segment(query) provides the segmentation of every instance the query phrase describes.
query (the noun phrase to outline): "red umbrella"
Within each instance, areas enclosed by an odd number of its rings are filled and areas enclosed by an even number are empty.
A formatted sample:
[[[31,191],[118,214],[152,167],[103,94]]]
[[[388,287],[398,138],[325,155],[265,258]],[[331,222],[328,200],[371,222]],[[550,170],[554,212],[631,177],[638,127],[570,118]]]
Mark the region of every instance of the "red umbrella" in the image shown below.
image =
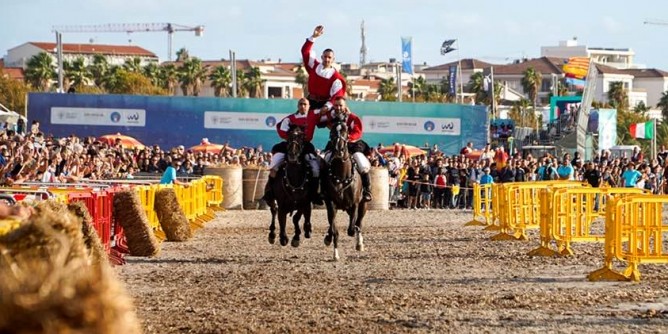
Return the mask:
[[[104,135],[98,138],[99,141],[113,146],[116,144],[116,140],[119,139],[123,148],[129,149],[137,147],[135,148],[143,149],[145,146],[135,138],[117,133],[113,134]]]
[[[220,153],[222,149],[226,149],[228,151],[232,151],[235,149],[228,147],[226,147],[226,145],[210,143],[207,138],[204,138],[200,144],[191,147],[188,149],[195,153],[199,152],[208,153],[216,153],[216,154]]]
[[[426,152],[418,147],[410,145],[402,145],[398,148],[399,154],[403,154],[401,152],[405,150],[410,157],[426,154]],[[383,155],[387,154],[392,155],[394,155],[395,147],[396,146],[386,146],[379,149],[379,153]]]

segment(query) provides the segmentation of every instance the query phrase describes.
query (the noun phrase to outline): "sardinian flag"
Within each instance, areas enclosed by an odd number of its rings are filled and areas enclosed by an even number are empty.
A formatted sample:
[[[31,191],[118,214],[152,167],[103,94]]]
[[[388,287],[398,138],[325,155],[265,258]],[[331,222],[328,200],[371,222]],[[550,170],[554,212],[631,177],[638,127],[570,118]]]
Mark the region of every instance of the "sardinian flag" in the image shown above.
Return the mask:
[[[452,46],[456,41],[456,39],[451,39],[449,40],[445,40],[442,45],[441,48],[441,54],[444,55],[457,49],[452,47]]]

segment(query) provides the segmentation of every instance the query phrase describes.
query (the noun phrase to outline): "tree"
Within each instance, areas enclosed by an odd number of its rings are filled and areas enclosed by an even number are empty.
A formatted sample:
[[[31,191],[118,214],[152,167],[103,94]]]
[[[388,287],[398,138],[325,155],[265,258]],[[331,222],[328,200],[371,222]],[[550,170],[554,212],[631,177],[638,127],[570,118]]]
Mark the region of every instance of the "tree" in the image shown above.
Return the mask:
[[[664,119],[668,119],[668,91],[664,91],[666,92],[663,92],[659,102],[657,104],[657,108],[660,108]]]
[[[474,94],[475,102],[484,102],[487,98],[487,93],[485,90],[485,83],[484,76],[482,72],[474,72],[471,76],[469,81],[467,85],[469,92]]]
[[[160,67],[158,76],[159,76],[160,87],[166,90],[170,95],[174,95],[177,86],[179,82],[178,71],[174,64],[168,64]]]
[[[523,74],[525,74],[521,80],[521,84],[523,88],[524,93],[528,95],[529,99],[532,103],[534,110],[535,110],[537,105],[538,93],[542,83],[542,77],[541,73],[536,71],[533,67],[529,67]]]
[[[109,91],[109,93],[116,94],[148,95],[166,95],[167,93],[165,90],[152,84],[150,80],[140,73],[130,72],[124,69],[120,69],[114,72],[114,84]]]
[[[216,66],[213,70],[209,75],[209,79],[211,87],[214,88],[214,95],[217,97],[225,97],[229,96],[230,90],[230,85],[232,81],[231,75],[231,71],[225,66]]]
[[[240,97],[248,97],[248,92],[244,83],[246,80],[246,74],[242,71],[236,71],[237,81],[236,79],[237,87],[237,96]]]
[[[378,92],[381,96],[381,100],[386,101],[396,101],[397,97],[396,98],[397,90],[397,86],[394,81],[394,77],[389,77],[389,78],[381,80],[379,87]]]
[[[296,70],[297,75],[296,76],[295,81],[296,83],[301,85],[303,93],[303,96],[308,96],[308,74],[303,65],[299,65]]]
[[[647,107],[643,101],[640,101],[633,109],[634,112],[637,113],[643,114],[649,111],[650,109],[648,106]]]
[[[184,62],[190,58],[188,50],[182,47],[176,53],[177,58],[176,61],[179,62]]]
[[[52,57],[48,54],[44,52],[40,52],[40,53],[32,57],[28,60],[25,75],[27,81],[32,87],[41,91],[48,91],[51,86],[52,80],[56,79],[56,72]]]
[[[161,87],[161,83],[160,72],[159,66],[154,62],[150,62],[145,66],[142,69],[141,73],[150,80],[153,84],[153,85]]]
[[[427,86],[426,80],[423,76],[419,76],[415,78],[414,78],[412,82],[409,82],[409,93],[410,95],[415,97],[416,100],[423,100],[424,102],[424,97],[426,92]]]
[[[124,63],[123,68],[128,72],[138,73],[142,73],[142,69],[141,60],[139,57],[135,57],[131,58],[127,58]]]
[[[83,57],[78,57],[69,64],[65,70],[65,76],[68,81],[68,86],[74,86],[79,92],[82,87],[90,84],[93,80],[93,76],[85,65]]]
[[[629,104],[627,92],[622,81],[615,81],[615,82],[611,82],[609,87],[608,94],[608,99],[611,105],[618,110],[629,111]]]
[[[536,128],[538,124],[537,123],[538,120],[535,114],[534,109],[531,108],[530,101],[526,99],[522,99],[519,101],[515,102],[508,114],[508,118],[512,119],[517,127],[527,127]]]
[[[250,97],[255,98],[259,98],[263,97],[263,83],[266,81],[262,79],[262,73],[258,67],[250,67],[245,73],[245,79],[244,84],[246,88],[249,93]]]
[[[178,70],[178,76],[182,91],[184,96],[192,95],[193,96],[198,96],[203,82],[206,77],[207,69],[203,68],[201,60],[195,57],[186,60]]]
[[[93,81],[97,87],[103,87],[106,78],[109,72],[110,68],[107,58],[103,55],[99,54],[94,54],[92,64],[88,66],[88,70],[92,77]]]
[[[0,100],[7,108],[25,116],[26,100],[26,96],[29,91],[29,87],[24,83],[18,80],[12,79],[6,76],[3,72],[2,68],[0,66]]]

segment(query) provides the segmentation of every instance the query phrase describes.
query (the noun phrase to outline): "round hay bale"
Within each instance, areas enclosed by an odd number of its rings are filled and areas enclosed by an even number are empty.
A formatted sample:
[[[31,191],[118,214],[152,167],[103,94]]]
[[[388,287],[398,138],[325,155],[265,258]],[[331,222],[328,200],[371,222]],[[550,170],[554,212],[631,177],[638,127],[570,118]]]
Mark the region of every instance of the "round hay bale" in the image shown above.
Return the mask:
[[[130,254],[134,256],[145,256],[149,257],[157,255],[160,250],[160,245],[151,228],[148,219],[140,201],[138,194],[132,190],[125,190],[117,192],[114,196],[113,205],[113,213],[116,220],[123,228]]]
[[[213,175],[220,176],[223,180],[223,201],[221,206],[226,209],[242,209],[243,198],[242,179],[243,174],[241,166],[226,166],[224,167],[208,167],[203,170],[206,175]]]
[[[164,188],[156,191],[154,208],[157,214],[158,219],[168,241],[186,241],[192,237],[192,234],[189,222],[178,202],[176,194],[173,188]]]
[[[22,223],[20,227],[3,236],[0,236],[0,245],[4,250],[4,252],[14,258],[20,254],[23,256],[47,259],[60,252],[62,247],[67,247],[66,254],[66,261],[68,262],[74,259],[87,259],[88,255],[84,243],[80,224],[77,218],[69,212],[66,205],[52,201],[41,201],[34,208],[34,212],[28,221]],[[64,243],[61,238],[68,241]]]
[[[263,209],[267,209],[268,207],[262,199],[265,187],[269,177],[269,170],[262,168],[244,168],[242,173],[243,187],[243,209],[252,210]]]
[[[70,212],[75,216],[81,220],[81,230],[83,235],[84,243],[88,252],[88,256],[90,263],[95,263],[106,262],[109,260],[105,249],[97,232],[94,227],[92,218],[87,208],[83,202],[72,202],[67,205]]]
[[[86,259],[76,259],[66,264],[59,261],[51,261],[46,258],[38,258],[22,257],[26,260],[21,260],[10,266],[0,266],[0,333],[123,333],[128,334],[141,333],[141,326],[134,312],[133,303],[108,264],[88,265]]]
[[[371,184],[371,189],[373,200],[366,204],[369,210],[389,210],[389,173],[387,168],[381,167],[372,167],[369,173]]]

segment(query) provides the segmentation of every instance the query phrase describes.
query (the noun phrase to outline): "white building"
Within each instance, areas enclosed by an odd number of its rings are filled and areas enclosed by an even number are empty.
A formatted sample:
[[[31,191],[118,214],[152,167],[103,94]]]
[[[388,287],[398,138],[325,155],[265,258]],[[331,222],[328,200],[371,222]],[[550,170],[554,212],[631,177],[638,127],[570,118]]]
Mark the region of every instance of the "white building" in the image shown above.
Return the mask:
[[[92,63],[94,55],[99,54],[104,55],[110,65],[123,65],[127,59],[137,57],[141,59],[141,65],[144,66],[151,62],[156,63],[159,61],[158,56],[151,52],[138,46],[128,45],[110,45],[88,44],[71,44],[65,43],[63,46],[63,60],[71,62],[80,57],[84,59],[84,64],[88,65]],[[55,65],[56,61],[56,43],[46,42],[28,42],[8,50],[8,52],[3,61],[7,67],[21,67],[25,69],[29,60],[34,56],[42,52],[45,52],[53,57]]]
[[[573,39],[559,42],[558,46],[545,46],[541,47],[541,57],[548,57],[564,58],[577,57],[588,57],[592,58],[594,62],[620,69],[640,68],[644,68],[644,65],[634,63],[635,52],[629,48],[614,48],[588,47],[584,45],[579,45],[577,39]]]
[[[668,91],[668,72],[653,68],[651,69],[632,69],[624,70],[623,72],[633,76],[633,87],[638,90],[644,90],[646,93],[646,105],[651,108],[656,108],[656,106],[659,102],[664,92]]]

